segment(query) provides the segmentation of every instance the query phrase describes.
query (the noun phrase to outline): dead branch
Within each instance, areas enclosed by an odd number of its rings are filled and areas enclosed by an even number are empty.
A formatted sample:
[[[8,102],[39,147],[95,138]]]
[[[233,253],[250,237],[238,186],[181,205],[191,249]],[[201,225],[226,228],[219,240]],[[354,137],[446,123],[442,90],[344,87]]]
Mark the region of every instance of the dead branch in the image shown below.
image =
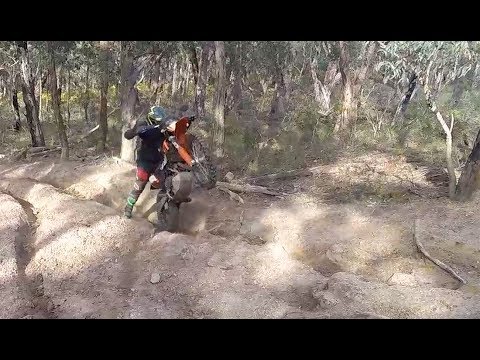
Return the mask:
[[[50,149],[51,148],[49,148],[45,146],[41,146],[39,147],[35,147],[28,149],[28,152],[31,153],[35,153]]]
[[[31,157],[45,155],[54,152],[58,152],[62,150],[60,146],[59,148],[50,149],[48,150],[40,151],[33,153],[30,154]]]
[[[84,135],[83,134],[82,139],[84,139],[94,132],[99,129],[100,125],[96,125],[95,127],[90,130]]]
[[[207,230],[205,231],[209,233],[210,233],[215,230],[219,228],[224,224],[222,223],[219,224]]]
[[[119,107],[117,107],[113,109],[107,114],[107,118],[110,117],[113,113],[119,109]]]
[[[235,200],[241,203],[242,204],[244,204],[244,201],[242,197],[241,197],[237,194],[221,186],[219,186],[218,189],[222,191],[227,193],[230,197],[230,199]]]
[[[277,173],[259,176],[258,177],[250,178],[249,181],[255,182],[267,180],[275,180],[291,178],[300,177],[304,177],[313,175],[313,172],[308,169],[302,169],[300,170],[292,170],[280,173]]]
[[[416,235],[416,230],[418,226],[418,219],[415,219],[413,231],[413,237],[417,247],[422,254],[431,261],[442,269],[450,274],[455,278],[464,284],[466,284],[466,281],[461,277],[452,269],[450,267],[439,260],[432,257],[425,249],[423,245],[420,241]]]
[[[408,188],[407,191],[413,194],[423,198],[425,197],[424,195],[414,189],[410,188]]]
[[[285,196],[289,194],[284,193],[280,193],[273,191],[270,190],[264,187],[260,186],[245,184],[234,184],[223,182],[221,182],[217,181],[217,186],[222,187],[223,187],[232,191],[238,192],[253,193],[260,193],[273,196]]]

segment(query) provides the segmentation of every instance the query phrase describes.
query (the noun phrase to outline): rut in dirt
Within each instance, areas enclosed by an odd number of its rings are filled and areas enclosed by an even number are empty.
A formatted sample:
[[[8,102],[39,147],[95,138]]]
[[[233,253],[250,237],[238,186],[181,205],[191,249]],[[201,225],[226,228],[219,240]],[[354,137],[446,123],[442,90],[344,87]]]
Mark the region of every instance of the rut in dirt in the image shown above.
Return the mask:
[[[35,233],[38,226],[37,218],[34,212],[33,207],[30,203],[22,199],[15,197],[11,194],[10,195],[20,204],[27,215],[27,221],[19,230],[15,240],[15,250],[18,278],[18,285],[25,297],[31,304],[32,313],[27,315],[44,318],[55,318],[53,311],[53,303],[49,297],[45,295],[43,281],[43,275],[40,273],[32,277],[28,277],[25,272],[26,268],[33,257],[35,253],[34,244]]]

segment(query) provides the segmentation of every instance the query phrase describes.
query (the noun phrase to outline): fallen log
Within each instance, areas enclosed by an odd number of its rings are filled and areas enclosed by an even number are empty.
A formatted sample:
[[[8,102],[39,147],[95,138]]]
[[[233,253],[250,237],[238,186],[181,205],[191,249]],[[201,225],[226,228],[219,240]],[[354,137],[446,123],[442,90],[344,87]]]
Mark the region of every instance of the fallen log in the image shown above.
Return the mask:
[[[248,179],[248,181],[255,182],[257,182],[267,180],[275,180],[291,178],[300,177],[304,177],[313,175],[312,171],[308,169],[302,169],[298,170],[292,170],[284,172],[264,175]]]
[[[234,199],[242,204],[244,204],[244,201],[242,197],[241,197],[237,194],[228,189],[224,188],[226,187],[219,186],[218,188],[222,191],[227,193],[233,201]]]
[[[38,147],[33,147],[28,149],[28,152],[31,153],[35,153],[40,152],[45,150],[49,150],[51,148],[44,146],[40,146]]]
[[[260,193],[273,196],[285,196],[289,194],[283,193],[281,193],[273,191],[261,186],[245,184],[235,184],[224,182],[217,181],[217,187],[223,187],[227,189],[235,192],[254,193]]]
[[[60,146],[59,148],[49,149],[50,150],[41,151],[34,153],[30,154],[31,157],[45,155],[54,152],[61,152],[62,148]]]
[[[417,247],[422,254],[431,261],[445,271],[464,284],[466,284],[466,281],[461,277],[451,268],[450,267],[439,260],[432,257],[425,249],[423,245],[420,241],[416,235],[416,230],[418,226],[418,219],[415,219],[413,231],[413,237]]]

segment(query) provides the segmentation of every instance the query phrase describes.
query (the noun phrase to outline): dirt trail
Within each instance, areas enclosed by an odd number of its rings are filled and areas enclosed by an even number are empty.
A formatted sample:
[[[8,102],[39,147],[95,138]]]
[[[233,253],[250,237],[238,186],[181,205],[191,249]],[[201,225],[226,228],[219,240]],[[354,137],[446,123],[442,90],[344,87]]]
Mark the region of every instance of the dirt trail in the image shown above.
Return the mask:
[[[4,227],[0,236],[1,256],[0,260],[1,268],[0,275],[2,284],[0,294],[2,306],[1,318],[8,318],[12,317],[19,318],[28,317],[51,318],[51,300],[43,295],[43,280],[41,274],[34,276],[27,276],[25,270],[31,258],[32,248],[31,242],[35,230],[36,218],[28,203],[5,194],[0,194],[0,199],[3,211],[0,211],[0,222]]]
[[[220,191],[198,192],[183,210],[182,234],[159,233],[154,235],[152,225],[137,215],[144,215],[154,194],[144,194],[143,206],[132,221],[120,216],[125,195],[131,185],[133,168],[107,160],[99,164],[59,163],[50,161],[0,168],[0,191],[19,199],[24,208],[10,196],[4,194],[19,211],[18,220],[13,224],[10,216],[0,217],[0,226],[10,229],[9,237],[27,233],[21,242],[31,244],[31,250],[17,255],[28,279],[43,276],[43,305],[38,305],[36,316],[120,318],[305,318],[351,317],[356,318],[479,317],[480,245],[478,238],[478,206],[473,202],[460,206],[434,195],[443,191],[429,185],[415,169],[405,163],[396,164],[389,158],[368,163],[377,170],[364,175],[359,169],[366,158],[319,168],[312,177],[270,185],[297,193],[284,199],[244,195],[245,204],[237,204]],[[411,228],[416,217],[422,225],[418,235],[431,254],[445,261],[467,279],[468,285],[462,287],[447,274],[421,257],[413,244]],[[351,193],[373,181],[384,185],[387,200],[370,197],[347,202],[330,196],[340,184]],[[18,307],[4,317],[25,317],[25,296],[15,295],[14,283],[8,282],[2,289],[1,303]],[[414,182],[433,196],[427,201],[407,192],[404,187]],[[395,176],[380,177],[379,172],[393,166]],[[29,206],[37,217],[25,228]],[[9,262],[1,262],[1,274],[8,274]]]
[[[27,276],[25,271],[32,258],[34,249],[33,246],[33,241],[38,224],[36,215],[31,204],[19,198],[14,198],[22,207],[27,217],[27,222],[24,223],[18,231],[15,241],[15,247],[18,276],[18,280],[23,291],[24,296],[29,300],[35,310],[33,314],[26,315],[29,317],[54,318],[53,308],[53,304],[49,296],[44,293],[43,274],[38,273],[33,276]]]

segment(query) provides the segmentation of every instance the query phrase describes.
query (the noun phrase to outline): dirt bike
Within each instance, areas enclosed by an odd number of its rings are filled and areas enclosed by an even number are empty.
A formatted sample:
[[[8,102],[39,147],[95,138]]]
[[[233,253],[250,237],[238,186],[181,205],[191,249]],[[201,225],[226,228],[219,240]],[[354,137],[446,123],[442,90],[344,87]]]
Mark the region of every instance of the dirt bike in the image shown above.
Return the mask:
[[[163,142],[161,151],[164,153],[164,161],[161,166],[164,176],[161,180],[164,185],[157,195],[156,203],[157,205],[157,215],[158,219],[157,230],[174,232],[178,230],[179,220],[179,214],[181,203],[191,202],[190,195],[196,181],[202,188],[210,189],[216,186],[216,169],[204,145],[193,135],[186,132],[195,118],[193,117],[183,117],[176,121],[174,135],[164,131],[168,135],[167,139]]]

